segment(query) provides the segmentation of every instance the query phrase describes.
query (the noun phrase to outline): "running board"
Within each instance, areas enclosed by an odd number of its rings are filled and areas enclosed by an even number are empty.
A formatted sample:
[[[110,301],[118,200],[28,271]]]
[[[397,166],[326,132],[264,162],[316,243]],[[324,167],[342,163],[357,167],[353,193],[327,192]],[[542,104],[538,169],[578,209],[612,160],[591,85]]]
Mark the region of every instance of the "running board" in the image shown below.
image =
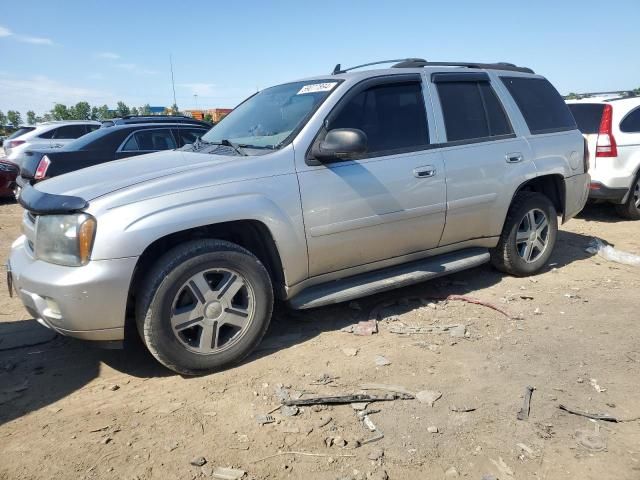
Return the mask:
[[[291,307],[295,309],[303,309],[312,308],[339,303],[409,285],[421,282],[478,266],[488,262],[490,257],[488,250],[483,248],[471,248],[435,256],[407,263],[314,286],[305,289],[289,301]]]

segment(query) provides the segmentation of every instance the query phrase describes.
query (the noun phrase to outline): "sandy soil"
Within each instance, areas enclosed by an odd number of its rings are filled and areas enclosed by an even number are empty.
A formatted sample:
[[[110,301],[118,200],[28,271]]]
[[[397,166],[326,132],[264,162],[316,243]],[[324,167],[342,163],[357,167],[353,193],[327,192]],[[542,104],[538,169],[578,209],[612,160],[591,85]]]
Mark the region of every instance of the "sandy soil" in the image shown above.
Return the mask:
[[[623,250],[640,254],[640,222],[619,221],[609,207],[593,207],[563,227],[549,269],[534,278],[521,279],[500,275],[488,266],[345,305],[299,313],[278,307],[269,335],[258,352],[238,368],[200,378],[182,378],[162,368],[137,344],[123,351],[103,350],[65,337],[48,338],[42,327],[28,317],[18,300],[8,298],[4,275],[0,280],[0,479],[169,479],[209,478],[217,467],[233,467],[246,471],[245,478],[383,479],[450,478],[640,479],[640,422],[629,419],[640,416],[640,332],[640,269],[607,261],[584,250],[595,235]],[[259,426],[256,418],[278,406],[276,388],[281,384],[294,395],[358,393],[365,382],[399,385],[410,391],[435,390],[443,394],[432,407],[415,399],[369,404],[381,412],[369,415],[385,438],[358,447],[358,442],[372,437],[350,405],[325,408],[305,407],[293,418],[274,410],[274,423]],[[19,235],[20,207],[10,203],[0,204],[0,257],[5,258],[12,240]],[[433,325],[465,324],[467,335],[455,337],[447,333],[400,335],[390,331],[402,326]],[[358,337],[339,329],[369,317],[372,311],[380,313],[379,334]],[[619,423],[597,422],[559,410],[559,404],[631,420]],[[510,314],[511,318],[482,306],[441,299],[453,294],[465,294],[496,304]],[[516,420],[527,384],[534,387],[529,420]],[[29,331],[37,345],[12,349],[10,334]],[[376,366],[376,355],[383,355],[391,364]],[[203,467],[189,464],[197,456],[207,459]],[[284,454],[264,459],[276,453],[294,451],[321,455]],[[452,412],[452,406],[475,408],[470,412]],[[317,382],[327,373],[330,383]]]

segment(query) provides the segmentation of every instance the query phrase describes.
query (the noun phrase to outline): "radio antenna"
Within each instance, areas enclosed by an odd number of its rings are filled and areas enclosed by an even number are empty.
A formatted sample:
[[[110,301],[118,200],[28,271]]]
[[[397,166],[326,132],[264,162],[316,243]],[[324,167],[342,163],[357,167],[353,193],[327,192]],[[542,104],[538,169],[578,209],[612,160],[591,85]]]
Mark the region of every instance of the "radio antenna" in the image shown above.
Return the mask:
[[[175,89],[175,85],[173,67],[172,60],[172,56],[170,53],[170,67],[172,84],[173,94],[174,105],[176,108],[177,110],[177,105]]]

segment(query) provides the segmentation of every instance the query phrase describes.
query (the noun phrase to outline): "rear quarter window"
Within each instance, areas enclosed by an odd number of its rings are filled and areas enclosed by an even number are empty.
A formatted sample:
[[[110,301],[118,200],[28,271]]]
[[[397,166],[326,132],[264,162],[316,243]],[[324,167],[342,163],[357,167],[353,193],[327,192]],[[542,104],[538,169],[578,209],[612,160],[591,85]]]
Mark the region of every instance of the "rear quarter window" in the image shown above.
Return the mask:
[[[627,133],[636,133],[640,132],[640,106],[630,113],[624,118],[620,124],[620,131]]]
[[[578,104],[567,104],[581,132],[585,134],[591,134],[598,133],[604,107],[602,104],[595,104],[582,103]]]
[[[576,123],[567,105],[557,91],[548,80],[540,78],[516,77],[509,77],[505,76],[500,78],[512,96],[523,116],[531,133],[540,134],[572,130],[577,128]]]

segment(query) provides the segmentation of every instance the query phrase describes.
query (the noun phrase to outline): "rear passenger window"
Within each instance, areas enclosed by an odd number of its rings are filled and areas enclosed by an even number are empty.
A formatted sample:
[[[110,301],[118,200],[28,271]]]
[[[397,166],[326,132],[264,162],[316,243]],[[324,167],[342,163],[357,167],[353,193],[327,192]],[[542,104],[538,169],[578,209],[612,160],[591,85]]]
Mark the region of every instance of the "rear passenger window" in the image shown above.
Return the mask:
[[[86,128],[84,124],[77,125],[71,125],[60,127],[56,130],[53,136],[54,139],[76,139],[86,134]]]
[[[636,133],[640,132],[640,108],[636,108],[624,118],[620,125],[620,131],[628,133]]]
[[[123,151],[155,151],[172,149],[176,148],[175,141],[171,132],[169,129],[162,129],[160,130],[149,130],[139,131],[133,134],[125,143],[122,148]]]
[[[361,92],[349,100],[343,106],[338,114],[331,122],[327,129],[346,128],[353,128],[362,130],[367,136],[369,154],[407,149],[418,149],[428,145],[429,141],[425,107],[420,82],[408,82],[399,84],[386,84],[372,87]]]
[[[488,82],[451,81],[453,82],[438,82],[437,87],[445,122],[447,142],[482,139],[505,135],[513,133],[512,129],[503,108],[491,86]]]
[[[540,134],[577,129],[574,118],[560,95],[547,79],[516,77],[500,77],[509,91],[523,115],[531,134]]]

